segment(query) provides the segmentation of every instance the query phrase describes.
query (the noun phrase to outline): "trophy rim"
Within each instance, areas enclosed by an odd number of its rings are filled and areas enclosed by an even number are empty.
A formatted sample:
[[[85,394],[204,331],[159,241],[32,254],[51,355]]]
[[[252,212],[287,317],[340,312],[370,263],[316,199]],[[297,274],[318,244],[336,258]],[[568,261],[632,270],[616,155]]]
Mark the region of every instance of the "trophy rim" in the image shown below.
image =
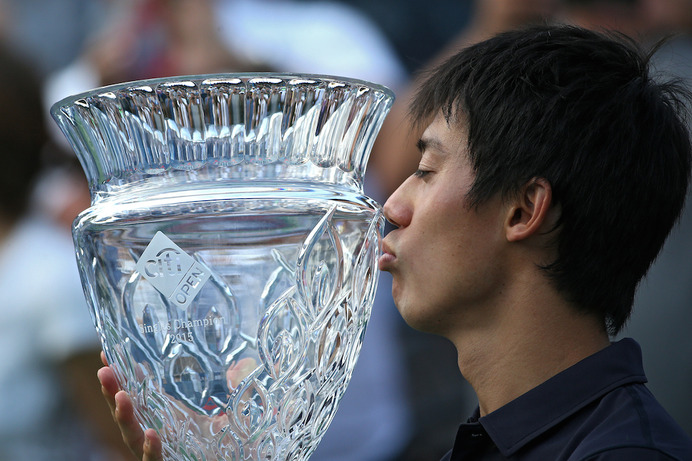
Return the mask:
[[[218,80],[218,81],[238,79],[247,82],[264,79],[299,80],[312,80],[316,83],[320,82],[329,83],[342,83],[354,86],[364,86],[381,93],[393,101],[395,97],[394,91],[387,86],[370,81],[356,78],[335,75],[314,73],[268,72],[225,72],[219,73],[208,73],[184,75],[180,75],[132,80],[101,86],[65,97],[52,104],[50,112],[53,117],[57,116],[61,108],[72,106],[80,100],[101,95],[105,93],[150,86],[157,86],[163,84],[179,84],[187,82],[202,82],[206,80]]]

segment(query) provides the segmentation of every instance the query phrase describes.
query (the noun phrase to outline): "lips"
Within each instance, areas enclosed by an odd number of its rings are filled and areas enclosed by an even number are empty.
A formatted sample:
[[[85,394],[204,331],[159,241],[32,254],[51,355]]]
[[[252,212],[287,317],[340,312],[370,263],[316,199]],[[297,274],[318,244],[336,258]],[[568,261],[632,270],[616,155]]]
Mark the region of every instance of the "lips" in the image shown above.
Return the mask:
[[[390,248],[390,247],[386,241],[382,241],[382,253],[378,261],[378,266],[381,271],[389,271],[393,264],[396,259],[394,252]]]

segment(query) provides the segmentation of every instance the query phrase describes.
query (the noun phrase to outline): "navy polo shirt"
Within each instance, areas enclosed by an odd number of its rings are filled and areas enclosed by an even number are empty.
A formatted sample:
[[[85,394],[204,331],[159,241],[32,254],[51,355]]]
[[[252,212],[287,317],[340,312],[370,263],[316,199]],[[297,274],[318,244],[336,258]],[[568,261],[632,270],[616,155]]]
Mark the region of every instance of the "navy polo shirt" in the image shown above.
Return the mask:
[[[488,415],[479,418],[478,411],[467,423],[460,425],[453,450],[441,461],[479,460],[535,460],[539,461],[574,460],[604,461],[609,460],[635,461],[644,460],[692,460],[692,440],[663,409],[643,383],[647,382],[643,369],[640,347],[633,339],[623,339],[585,359]]]

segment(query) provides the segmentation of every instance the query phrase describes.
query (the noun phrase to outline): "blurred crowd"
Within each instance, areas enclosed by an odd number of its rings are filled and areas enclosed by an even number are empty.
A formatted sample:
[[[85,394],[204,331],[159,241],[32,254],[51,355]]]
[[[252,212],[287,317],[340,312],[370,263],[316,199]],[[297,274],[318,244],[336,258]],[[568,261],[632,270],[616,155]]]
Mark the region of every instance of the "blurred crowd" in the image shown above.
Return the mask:
[[[373,81],[393,88],[398,98],[373,149],[365,190],[381,202],[417,167],[418,155],[415,145],[419,135],[406,117],[407,102],[416,85],[416,74],[455,50],[496,33],[527,24],[555,21],[628,34],[648,47],[672,35],[654,56],[657,68],[692,82],[692,0],[379,0],[33,0],[0,0],[0,284],[4,300],[0,305],[0,461],[32,460],[117,461],[129,459],[95,381],[99,346],[81,290],[70,234],[71,221],[89,202],[88,189],[76,159],[47,113],[50,106],[63,97],[111,83],[150,77],[221,72],[269,71],[339,75]],[[389,296],[389,276],[384,273],[358,365],[339,412],[312,460],[353,461],[436,461],[450,448],[458,425],[476,406],[472,391],[457,371],[455,352],[447,341],[411,330],[401,321]],[[692,211],[687,211],[639,291],[633,316],[625,333],[641,342],[651,389],[680,424],[692,435],[692,341],[687,330],[692,322]]]

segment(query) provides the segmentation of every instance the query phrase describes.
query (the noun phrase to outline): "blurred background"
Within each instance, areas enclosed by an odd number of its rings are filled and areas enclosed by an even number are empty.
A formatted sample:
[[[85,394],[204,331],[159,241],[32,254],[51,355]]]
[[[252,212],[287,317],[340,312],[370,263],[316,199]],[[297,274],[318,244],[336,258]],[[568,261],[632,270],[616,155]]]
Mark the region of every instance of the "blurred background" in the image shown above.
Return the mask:
[[[130,459],[111,420],[96,379],[99,348],[79,283],[69,230],[75,215],[89,204],[88,191],[78,163],[47,113],[50,105],[65,96],[106,84],[142,78],[216,72],[271,71],[341,75],[373,81],[391,87],[399,97],[373,150],[366,183],[367,193],[382,202],[417,165],[416,134],[405,119],[406,105],[418,72],[459,48],[504,30],[527,24],[555,21],[626,32],[647,47],[674,33],[653,59],[659,72],[692,80],[692,0],[329,0],[0,0],[0,288],[4,296],[0,308],[0,461],[34,460],[115,461]],[[402,322],[390,300],[388,275],[383,273],[373,316],[354,378],[334,422],[312,460],[351,461],[436,461],[451,448],[456,430],[476,406],[473,393],[457,370],[455,350],[445,340],[413,331]],[[680,424],[692,435],[692,213],[687,211],[638,293],[634,314],[624,334],[641,342],[651,389]]]

